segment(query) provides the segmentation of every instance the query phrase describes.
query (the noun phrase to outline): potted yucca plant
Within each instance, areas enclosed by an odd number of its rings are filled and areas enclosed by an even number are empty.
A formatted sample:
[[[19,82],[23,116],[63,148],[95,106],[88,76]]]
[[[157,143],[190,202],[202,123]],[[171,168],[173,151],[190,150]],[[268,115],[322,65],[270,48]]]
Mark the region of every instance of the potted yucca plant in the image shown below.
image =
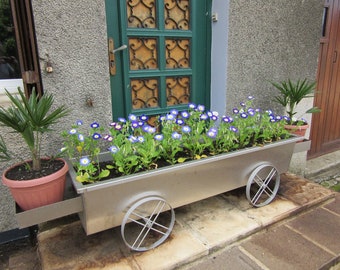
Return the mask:
[[[63,106],[53,109],[54,97],[50,94],[45,94],[39,97],[34,89],[28,100],[20,88],[18,88],[18,95],[10,94],[7,90],[6,93],[11,102],[10,106],[6,108],[0,106],[0,125],[8,127],[15,133],[20,134],[30,153],[30,160],[19,163],[12,166],[3,172],[2,177],[2,181],[4,185],[9,187],[14,199],[21,209],[26,210],[52,203],[62,200],[64,190],[66,173],[68,172],[68,164],[61,158],[41,157],[41,150],[43,134],[51,131],[51,125],[57,123],[59,119],[66,115],[69,111]],[[11,156],[2,136],[0,142],[0,160],[9,160]],[[53,193],[49,194],[50,190]]]
[[[296,110],[297,105],[305,98],[309,98],[314,96],[316,82],[309,82],[307,79],[301,80],[300,79],[294,82],[289,79],[278,83],[274,82],[270,83],[280,92],[280,95],[274,97],[274,101],[281,105],[285,108],[287,113],[286,122],[287,122],[286,129],[297,135],[304,136],[306,131],[309,126],[306,120],[296,118],[297,111]],[[305,113],[313,113],[320,112],[320,109],[316,107],[309,108]]]

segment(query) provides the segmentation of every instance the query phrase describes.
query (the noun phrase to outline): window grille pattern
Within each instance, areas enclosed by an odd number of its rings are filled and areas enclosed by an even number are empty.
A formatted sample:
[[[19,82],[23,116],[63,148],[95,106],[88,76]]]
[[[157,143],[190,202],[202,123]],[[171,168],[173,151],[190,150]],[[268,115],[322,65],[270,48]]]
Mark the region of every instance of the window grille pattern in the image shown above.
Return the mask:
[[[132,102],[132,107],[134,110],[146,108],[152,108],[157,107],[159,106],[158,101],[158,83],[157,79],[154,79],[151,78],[147,79],[133,79],[131,80]]]
[[[169,29],[188,30],[190,27],[190,19],[189,4],[189,0],[165,0],[164,9],[165,25],[165,29]]]
[[[188,77],[168,77],[166,80],[167,103],[167,106],[170,106],[182,104],[186,104],[189,102],[190,92],[190,78]]]
[[[173,68],[171,69],[180,68],[189,68],[190,66],[190,43],[189,39],[168,39],[165,41],[166,45],[165,44],[166,52],[166,68]]]
[[[127,15],[128,27],[131,28],[156,28],[156,15],[155,0],[127,0]]]

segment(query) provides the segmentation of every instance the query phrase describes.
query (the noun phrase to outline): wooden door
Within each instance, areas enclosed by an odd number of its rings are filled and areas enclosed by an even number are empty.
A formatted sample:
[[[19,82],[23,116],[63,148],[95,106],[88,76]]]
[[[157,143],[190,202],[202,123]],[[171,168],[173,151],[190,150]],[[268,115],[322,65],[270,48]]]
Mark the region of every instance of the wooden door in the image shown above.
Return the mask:
[[[109,44],[114,49],[121,48],[110,55],[112,110],[114,119],[121,116],[126,116],[131,113],[138,115],[144,114],[149,115],[155,115],[165,113],[172,109],[185,110],[189,102],[205,105],[208,109],[210,102],[210,79],[211,7],[211,0],[182,0],[178,1],[170,0],[106,0],[106,7]]]
[[[340,63],[340,0],[326,0],[324,6],[324,12],[322,30],[322,36],[320,40],[320,47],[317,80],[317,92],[314,104],[323,110],[318,114],[314,114],[312,120],[311,138],[312,142],[311,149],[308,154],[308,159],[340,149]]]

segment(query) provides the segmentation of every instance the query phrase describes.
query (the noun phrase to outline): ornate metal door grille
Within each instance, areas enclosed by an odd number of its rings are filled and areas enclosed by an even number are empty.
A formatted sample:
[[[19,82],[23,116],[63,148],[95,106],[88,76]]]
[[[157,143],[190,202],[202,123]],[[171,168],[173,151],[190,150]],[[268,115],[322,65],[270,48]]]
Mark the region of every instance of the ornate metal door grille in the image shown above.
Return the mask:
[[[209,107],[210,99],[210,70],[211,0],[106,0],[109,44],[114,44],[113,48],[109,49],[111,82],[113,118],[132,113],[139,115],[143,114],[154,115],[163,114],[174,108],[181,110],[187,109],[187,104],[191,102]]]
[[[190,57],[192,34],[190,30],[190,0],[182,1],[164,0],[163,11],[160,10],[159,1],[153,0],[131,0],[127,2],[127,15],[129,54],[130,80],[132,109],[136,110],[152,108],[159,108],[183,104],[187,104],[190,99],[190,80],[191,76],[190,65]],[[165,76],[149,76],[145,71],[158,70],[166,74]],[[147,37],[140,37],[139,32],[145,33],[145,29],[153,29]],[[176,71],[178,76],[166,71]],[[161,90],[165,85],[165,91]]]

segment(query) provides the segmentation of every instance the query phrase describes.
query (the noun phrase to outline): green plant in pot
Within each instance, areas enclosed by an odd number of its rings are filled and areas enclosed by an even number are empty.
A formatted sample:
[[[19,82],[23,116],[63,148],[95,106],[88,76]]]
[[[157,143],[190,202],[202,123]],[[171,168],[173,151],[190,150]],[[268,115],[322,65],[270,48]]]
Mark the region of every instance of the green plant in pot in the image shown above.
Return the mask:
[[[280,93],[280,95],[274,97],[274,101],[281,105],[286,109],[287,115],[286,119],[287,123],[286,128],[292,133],[302,136],[304,136],[306,131],[309,126],[306,120],[296,118],[297,111],[296,110],[297,105],[305,98],[309,98],[314,97],[316,82],[309,82],[307,79],[301,80],[300,79],[295,82],[293,82],[289,79],[278,83],[276,82],[270,82]],[[315,113],[320,112],[320,109],[316,107],[309,108],[305,113]]]
[[[2,181],[5,186],[8,186],[16,202],[22,210],[27,210],[52,203],[62,200],[66,176],[68,169],[67,163],[63,159],[43,157],[41,155],[42,140],[45,133],[52,131],[51,125],[57,123],[59,119],[70,113],[64,106],[60,106],[55,109],[53,107],[54,99],[51,94],[45,94],[39,97],[34,90],[28,100],[20,88],[18,89],[19,95],[10,94],[6,89],[6,94],[12,103],[8,108],[0,107],[0,125],[8,127],[15,133],[20,134],[30,153],[30,160],[19,163],[12,166],[3,172],[2,177]],[[3,137],[0,138],[0,161],[9,160],[11,156],[5,144]],[[21,141],[16,143],[21,145]],[[51,194],[47,193],[51,191]]]

